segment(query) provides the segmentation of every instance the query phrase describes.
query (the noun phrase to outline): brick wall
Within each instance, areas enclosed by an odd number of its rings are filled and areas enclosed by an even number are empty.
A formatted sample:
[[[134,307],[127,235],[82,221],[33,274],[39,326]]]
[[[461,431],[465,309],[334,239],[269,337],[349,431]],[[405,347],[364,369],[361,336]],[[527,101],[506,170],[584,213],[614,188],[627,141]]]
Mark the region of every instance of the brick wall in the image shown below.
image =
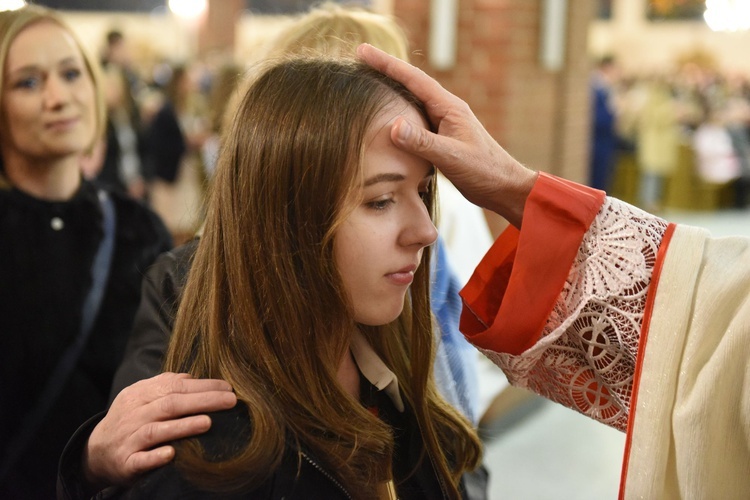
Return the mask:
[[[589,63],[586,48],[588,28],[595,11],[595,0],[568,0],[566,64],[562,70],[551,72],[543,68],[538,61],[542,0],[459,0],[457,66],[449,71],[438,71],[430,67],[428,60],[429,0],[394,0],[392,13],[399,19],[409,35],[415,53],[411,61],[438,79],[449,90],[467,101],[488,130],[511,154],[532,168],[546,171],[577,181],[586,181],[587,171],[590,111],[588,88]]]

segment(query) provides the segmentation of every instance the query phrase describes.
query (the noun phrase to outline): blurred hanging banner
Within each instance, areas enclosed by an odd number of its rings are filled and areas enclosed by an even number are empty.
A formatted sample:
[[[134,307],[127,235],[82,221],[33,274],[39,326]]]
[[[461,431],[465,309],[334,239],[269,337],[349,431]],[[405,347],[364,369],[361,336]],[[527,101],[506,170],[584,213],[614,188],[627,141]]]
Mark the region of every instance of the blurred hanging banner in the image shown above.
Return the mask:
[[[567,0],[543,0],[541,13],[540,50],[539,54],[540,62],[545,69],[552,71],[559,70],[564,67],[566,47],[565,43],[567,19],[568,4]]]
[[[430,7],[429,58],[430,63],[435,69],[444,71],[453,68],[456,62],[457,42],[458,8],[458,0],[431,0]]]

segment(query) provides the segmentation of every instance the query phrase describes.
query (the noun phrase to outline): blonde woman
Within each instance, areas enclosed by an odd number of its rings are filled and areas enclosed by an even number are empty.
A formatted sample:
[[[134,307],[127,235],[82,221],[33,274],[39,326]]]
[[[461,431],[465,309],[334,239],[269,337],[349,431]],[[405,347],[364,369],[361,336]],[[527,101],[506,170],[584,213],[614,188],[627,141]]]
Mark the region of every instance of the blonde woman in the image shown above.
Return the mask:
[[[80,162],[102,135],[105,120],[96,62],[89,57],[58,14],[40,7],[29,6],[15,11],[0,12],[0,260],[0,316],[3,324],[0,339],[0,498],[53,498],[58,459],[70,434],[93,413],[104,410],[115,367],[122,356],[139,299],[141,276],[158,254],[170,248],[170,237],[159,219],[145,207],[127,197],[98,188],[82,179]]]

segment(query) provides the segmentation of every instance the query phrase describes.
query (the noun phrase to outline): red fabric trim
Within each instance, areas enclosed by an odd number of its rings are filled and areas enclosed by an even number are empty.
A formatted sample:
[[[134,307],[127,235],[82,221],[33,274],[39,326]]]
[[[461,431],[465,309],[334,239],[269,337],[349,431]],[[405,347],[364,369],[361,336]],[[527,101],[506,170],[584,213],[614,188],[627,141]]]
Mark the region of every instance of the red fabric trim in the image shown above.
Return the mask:
[[[510,228],[503,233],[486,255],[461,293],[465,305],[461,318],[460,328],[469,341],[481,348],[518,355],[536,343],[563,287],[584,235],[603,203],[605,196],[603,192],[541,172],[525,204],[522,231]]]
[[[626,438],[621,475],[621,479],[618,498],[622,500],[624,496],[632,441],[633,428],[638,400],[638,393],[643,361],[645,354],[653,308],[664,260],[676,226],[670,222],[661,241],[652,273],[644,313],[643,321],[639,338],[639,343],[630,402],[630,411],[628,419]]]

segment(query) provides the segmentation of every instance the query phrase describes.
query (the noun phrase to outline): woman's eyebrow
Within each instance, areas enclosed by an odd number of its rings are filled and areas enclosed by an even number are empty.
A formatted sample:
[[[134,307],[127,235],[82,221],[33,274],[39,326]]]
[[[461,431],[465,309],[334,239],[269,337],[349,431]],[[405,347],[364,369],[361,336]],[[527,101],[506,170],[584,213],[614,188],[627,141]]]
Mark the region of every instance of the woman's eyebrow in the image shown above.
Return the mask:
[[[364,183],[364,188],[380,182],[396,182],[405,180],[407,178],[403,175],[398,173],[381,173],[368,178]]]
[[[405,180],[407,178],[405,176],[399,173],[381,173],[373,176],[364,181],[364,188],[380,182],[396,182]],[[433,167],[422,179],[428,179],[434,177],[435,173],[435,168]]]
[[[27,73],[42,72],[42,67],[34,63],[25,65],[13,68],[9,68],[8,72],[9,74],[22,73]],[[58,66],[68,65],[77,63],[78,59],[73,56],[68,56],[54,63]]]

